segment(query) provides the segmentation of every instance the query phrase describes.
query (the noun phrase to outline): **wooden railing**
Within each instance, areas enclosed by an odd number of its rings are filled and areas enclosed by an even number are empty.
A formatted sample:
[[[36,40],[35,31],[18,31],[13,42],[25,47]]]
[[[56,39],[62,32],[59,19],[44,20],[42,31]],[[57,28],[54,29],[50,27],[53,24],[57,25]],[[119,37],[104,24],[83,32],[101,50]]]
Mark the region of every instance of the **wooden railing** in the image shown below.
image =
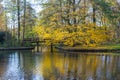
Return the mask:
[[[39,40],[39,38],[25,38],[24,37],[23,42],[38,42]]]

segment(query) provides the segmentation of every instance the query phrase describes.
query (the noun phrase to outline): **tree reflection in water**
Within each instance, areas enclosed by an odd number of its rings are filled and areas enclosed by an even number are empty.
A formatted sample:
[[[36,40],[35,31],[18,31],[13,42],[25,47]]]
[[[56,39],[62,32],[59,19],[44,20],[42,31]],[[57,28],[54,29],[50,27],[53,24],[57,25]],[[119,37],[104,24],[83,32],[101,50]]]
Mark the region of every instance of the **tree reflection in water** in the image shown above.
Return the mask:
[[[120,79],[120,67],[119,62],[120,64],[120,58],[119,56],[115,56],[111,55],[110,56],[106,55],[105,56],[89,55],[71,54],[56,54],[56,53],[53,55],[49,54],[45,54],[42,67],[42,73],[45,79],[46,80],[50,79],[51,80],[116,80]]]
[[[37,55],[33,53],[30,51],[18,52],[18,51],[16,52],[1,52],[0,55],[0,80],[9,80],[7,79],[14,80],[119,80],[120,78],[120,56],[118,55],[97,55],[85,54],[77,53],[79,54],[73,53],[74,54],[66,53],[61,53],[53,52],[55,53],[46,52],[43,54]]]

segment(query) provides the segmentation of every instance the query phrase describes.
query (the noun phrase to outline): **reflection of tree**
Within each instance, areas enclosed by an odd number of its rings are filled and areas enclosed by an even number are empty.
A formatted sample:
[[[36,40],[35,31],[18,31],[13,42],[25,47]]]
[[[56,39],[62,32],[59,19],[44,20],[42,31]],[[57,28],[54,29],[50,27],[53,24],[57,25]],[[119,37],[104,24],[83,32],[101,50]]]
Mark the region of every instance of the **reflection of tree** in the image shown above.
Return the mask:
[[[104,76],[103,79],[106,80],[107,70],[107,56],[105,56],[104,64],[103,73]]]
[[[12,64],[13,65],[12,68],[14,69],[13,71],[17,70],[18,72],[15,74],[12,75],[17,75],[22,74],[24,77],[24,79],[28,79],[30,80],[35,78],[32,76],[36,76],[37,73],[39,75],[37,76],[43,75],[44,79],[45,80],[71,80],[75,79],[80,80],[91,80],[89,79],[98,80],[119,80],[120,72],[120,57],[118,56],[107,56],[109,55],[103,56],[92,55],[72,54],[66,54],[68,53],[62,54],[55,53],[51,54],[45,54],[42,56],[35,55],[31,55],[32,52],[27,52],[15,53],[14,51],[13,55],[10,51],[10,54],[1,54],[0,52],[0,76],[2,76],[2,74],[6,74],[7,69],[9,72],[9,67],[10,69]],[[14,62],[14,66],[13,64]],[[18,69],[20,68],[20,70]],[[9,57],[11,58],[8,58]],[[18,67],[19,65],[19,68]]]
[[[33,58],[32,55],[29,55],[32,53],[28,52],[22,52],[20,55],[20,59],[19,59],[21,63],[20,67],[21,65],[21,68],[24,68],[21,70],[25,70],[23,72],[25,73],[24,78],[25,79],[31,79],[32,77],[33,72],[32,72],[34,65],[34,59],[31,58]]]
[[[117,71],[119,67],[117,67],[117,66],[119,59],[120,58],[114,59],[113,60],[112,56],[102,56],[90,55],[86,55],[70,54],[60,54],[54,53],[53,55],[47,54],[44,56],[42,68],[42,73],[45,79],[45,80],[49,79],[50,80],[56,79],[55,80],[59,79],[61,80],[72,79],[85,80],[89,79],[100,80],[109,79],[113,77],[112,75],[113,71],[112,69],[113,69],[117,72],[115,73],[118,74]],[[110,62],[117,62],[113,68],[111,68],[112,63]]]
[[[4,78],[2,79],[5,80],[11,79],[14,80],[22,80],[20,79],[24,80],[22,79],[29,80],[34,80],[35,76],[41,76],[38,74],[39,75],[35,75],[39,72],[36,71],[39,71],[40,63],[41,63],[40,61],[41,57],[39,56],[31,55],[32,53],[31,51],[27,51],[21,52],[17,51],[19,52],[6,52],[6,53],[4,52],[0,53],[0,77]],[[37,58],[39,59],[36,59]]]
[[[24,78],[25,79],[29,80],[33,79],[33,75],[34,77],[38,72],[39,74],[39,69],[41,61],[40,59],[42,58],[40,56],[30,55],[33,53],[29,51],[24,51],[26,52],[23,52],[20,54],[21,56],[20,62],[24,62],[19,66],[24,69],[21,70],[25,70],[23,72],[25,73]]]
[[[6,54],[5,51],[3,55],[3,51],[1,54],[0,52],[0,76],[2,76],[6,71],[8,60],[6,57],[9,56],[4,54]]]
[[[111,60],[110,71],[112,72],[111,75],[113,78],[113,79],[118,80],[120,79],[120,64],[119,66],[120,62],[120,57],[118,56],[111,56]]]

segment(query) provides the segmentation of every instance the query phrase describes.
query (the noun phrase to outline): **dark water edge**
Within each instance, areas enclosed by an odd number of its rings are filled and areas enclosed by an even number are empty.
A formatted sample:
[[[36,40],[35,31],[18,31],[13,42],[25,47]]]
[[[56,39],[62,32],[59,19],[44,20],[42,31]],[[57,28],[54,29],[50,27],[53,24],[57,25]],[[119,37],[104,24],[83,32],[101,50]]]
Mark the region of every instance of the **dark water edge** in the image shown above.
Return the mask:
[[[22,50],[33,50],[35,48],[33,47],[11,47],[5,48],[1,47],[0,50],[1,51],[14,51],[19,50],[17,51]]]
[[[95,55],[87,54],[87,55],[83,53],[82,54],[78,53],[68,54],[70,53],[58,52],[56,51],[52,53],[48,51],[44,51],[43,49],[43,52],[38,54],[35,54],[35,52],[29,51],[0,51],[0,80],[120,80],[120,55],[115,53],[108,53],[112,55]],[[95,54],[99,54],[101,53],[97,53]]]

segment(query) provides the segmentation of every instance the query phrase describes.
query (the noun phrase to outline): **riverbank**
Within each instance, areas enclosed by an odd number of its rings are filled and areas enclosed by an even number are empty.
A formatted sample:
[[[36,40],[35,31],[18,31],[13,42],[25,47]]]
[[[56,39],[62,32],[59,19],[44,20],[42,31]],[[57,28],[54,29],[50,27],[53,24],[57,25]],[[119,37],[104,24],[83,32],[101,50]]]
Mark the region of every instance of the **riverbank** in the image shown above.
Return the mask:
[[[35,48],[33,47],[11,47],[3,48],[5,47],[0,47],[0,51],[13,50],[33,50]]]
[[[72,52],[120,52],[120,44],[116,44],[118,45],[107,45],[96,47],[83,47],[79,46],[75,47],[70,47],[66,46],[62,47],[56,46],[56,49],[63,51]]]

